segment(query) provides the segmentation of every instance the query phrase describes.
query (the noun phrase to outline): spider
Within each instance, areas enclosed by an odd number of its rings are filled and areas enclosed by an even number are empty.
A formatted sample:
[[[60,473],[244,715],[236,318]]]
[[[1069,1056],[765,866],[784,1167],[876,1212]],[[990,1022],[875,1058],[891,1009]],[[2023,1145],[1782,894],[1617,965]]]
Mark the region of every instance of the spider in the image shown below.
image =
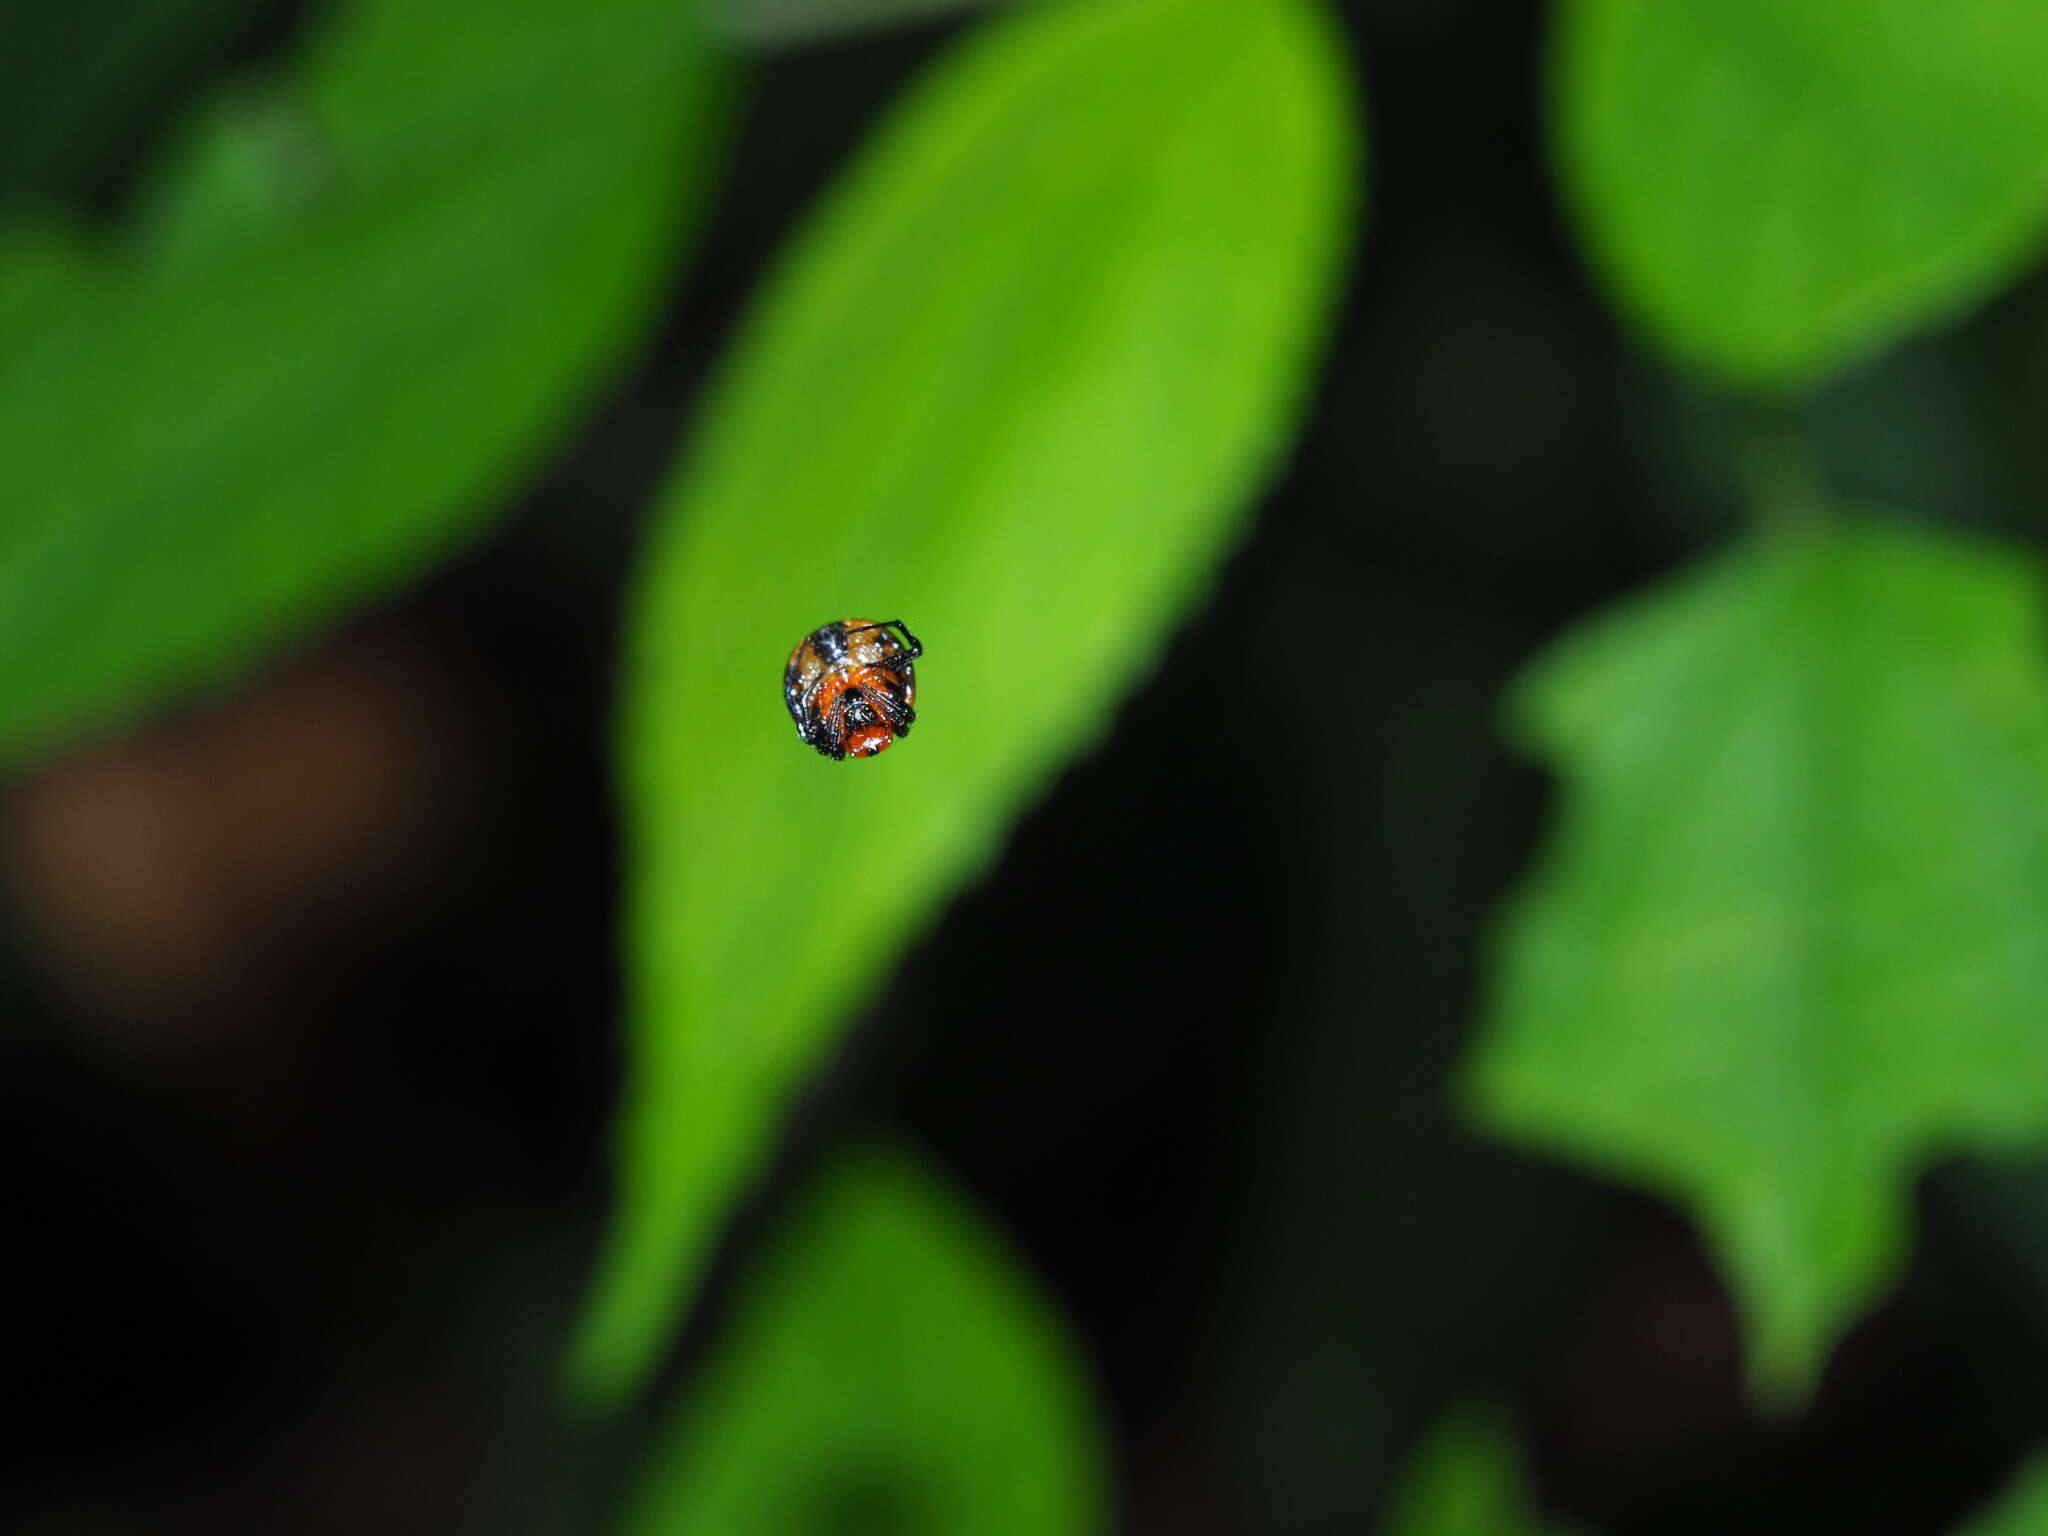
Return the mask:
[[[879,755],[899,736],[907,736],[916,717],[914,662],[922,653],[922,645],[900,620],[876,622],[849,618],[822,626],[805,637],[790,655],[784,674],[784,697],[801,741],[833,760]]]

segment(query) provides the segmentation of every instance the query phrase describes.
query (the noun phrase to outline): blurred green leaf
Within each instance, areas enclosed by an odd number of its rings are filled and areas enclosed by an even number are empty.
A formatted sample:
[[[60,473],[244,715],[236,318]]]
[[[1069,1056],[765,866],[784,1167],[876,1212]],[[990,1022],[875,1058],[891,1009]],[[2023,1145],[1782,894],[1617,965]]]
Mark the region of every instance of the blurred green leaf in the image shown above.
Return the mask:
[[[17,230],[0,249],[0,752],[11,754],[195,681],[414,568],[473,527],[533,468],[636,340],[670,274],[699,178],[712,98],[709,58],[688,1],[370,0],[337,17],[293,80],[246,83],[195,121],[123,237],[97,242],[51,226]]]
[[[1468,1405],[1447,1415],[1418,1453],[1394,1499],[1385,1528],[1387,1536],[1566,1536],[1561,1528],[1547,1524],[1536,1514],[1510,1430],[1494,1412]]]
[[[277,6],[270,0],[69,0],[63,5],[16,4],[0,7],[0,211],[61,206],[83,200],[120,160],[125,146],[174,96],[182,80]]]
[[[635,1053],[621,1141],[622,1206],[575,1366],[585,1395],[615,1397],[644,1372],[690,1293],[723,1217],[772,1135],[785,1100],[952,890],[989,863],[1009,823],[1063,763],[1101,738],[1115,704],[1202,596],[1292,426],[1341,249],[1353,132],[1336,41],[1312,0],[1049,0],[988,23],[914,94],[803,237],[744,335],[657,527],[632,624],[623,747],[633,860],[629,893]],[[784,657],[815,625],[849,616],[907,620],[924,642],[915,734],[876,761],[829,762],[801,746],[779,696]],[[1233,699],[1196,729],[1252,729]]]
[[[1556,120],[1562,169],[1585,236],[1625,309],[1680,360],[1743,386],[1798,387],[1986,297],[2033,257],[2048,226],[2048,90],[2048,6],[2027,0],[1568,0],[1559,19]]]
[[[1989,1509],[1957,1528],[1957,1536],[2038,1536],[2048,1529],[2048,1458],[2037,1457],[2034,1461],[2023,1467]]]
[[[835,1170],[751,1279],[732,1329],[662,1440],[624,1529],[632,1536],[730,1532],[950,1536],[1074,1536],[1109,1524],[1103,1433],[1069,1345],[1054,1317],[968,1208],[908,1159],[868,1152]]]
[[[1518,1138],[1687,1199],[1721,1247],[1751,1327],[1752,1369],[1761,1388],[1784,1397],[1806,1389],[1833,1334],[1890,1278],[1901,1252],[1908,1177],[1935,1150],[2022,1147],[2048,1136],[2048,1029],[2048,677],[2043,677],[2040,573],[2019,555],[1858,523],[1826,536],[1753,543],[1579,631],[1534,668],[1514,702],[1515,719],[1564,779],[1565,796],[1547,851],[1501,935],[1489,1025],[1471,1081],[1480,1119]]]

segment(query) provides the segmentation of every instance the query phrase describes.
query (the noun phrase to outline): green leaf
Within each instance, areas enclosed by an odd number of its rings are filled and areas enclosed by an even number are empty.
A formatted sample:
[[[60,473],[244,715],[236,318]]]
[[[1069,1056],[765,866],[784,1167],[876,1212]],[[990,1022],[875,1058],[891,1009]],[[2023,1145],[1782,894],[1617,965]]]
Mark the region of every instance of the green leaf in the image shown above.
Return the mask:
[[[771,1138],[785,1100],[952,891],[989,864],[1008,825],[1066,761],[1101,738],[1114,707],[1206,590],[1293,424],[1341,248],[1353,133],[1335,39],[1313,0],[1047,0],[988,22],[916,90],[801,238],[739,343],[682,473],[664,501],[631,623],[623,749],[631,851],[629,910],[634,1056],[621,1140],[622,1206],[573,1372],[586,1396],[616,1397],[644,1371],[689,1296],[725,1213]],[[923,641],[915,733],[878,760],[833,763],[800,746],[778,691],[784,658],[809,629],[847,616],[907,620]],[[1252,729],[1233,704],[1192,729]]]
[[[2034,257],[2048,223],[2048,91],[2048,6],[2023,0],[1566,0],[1556,44],[1556,125],[1560,164],[1585,237],[1623,306],[1651,337],[1682,361],[1742,386],[1801,388],[1918,328],[1947,318],[1989,295]]]
[[[869,1531],[915,1536],[971,1531],[992,1536],[1077,1536],[1109,1525],[1103,1436],[1077,1361],[1056,1320],[968,1208],[905,1158],[869,1153],[835,1170],[751,1280],[733,1326],[661,1442],[624,1527],[629,1536],[716,1532],[841,1533]]]
[[[168,0],[141,6],[129,0],[73,0],[61,6],[15,5],[0,7],[0,214],[27,206],[53,206],[82,201],[117,167],[125,142],[134,137],[190,77],[264,16],[264,0]]]
[[[1501,933],[1490,1016],[1470,1085],[1479,1117],[1502,1132],[1687,1199],[1721,1249],[1750,1326],[1753,1375],[1767,1395],[1795,1396],[1808,1386],[1832,1337],[1893,1275],[1903,1242],[1909,1176],[1936,1150],[2019,1148],[2048,1134],[2048,679],[2043,673],[2041,575],[2029,558],[1878,525],[1853,524],[1830,536],[1751,544],[1583,629],[1536,666],[1514,702],[1521,729],[1563,776],[1565,795],[1546,853]]]
[[[366,0],[337,17],[292,80],[245,83],[196,121],[124,234],[98,241],[60,228],[21,229],[0,246],[0,754],[11,755],[220,672],[269,643],[408,573],[479,524],[558,439],[635,341],[671,273],[694,193],[712,99],[709,59],[689,4],[670,0]]]
[[[1447,1415],[1418,1453],[1395,1497],[1385,1529],[1388,1536],[1555,1536],[1564,1536],[1563,1529],[1546,1524],[1536,1513],[1511,1432],[1494,1412],[1468,1405]]]
[[[1989,1509],[1958,1528],[1957,1536],[2037,1536],[2048,1529],[2048,1457],[2037,1456],[2029,1465],[2023,1467]]]

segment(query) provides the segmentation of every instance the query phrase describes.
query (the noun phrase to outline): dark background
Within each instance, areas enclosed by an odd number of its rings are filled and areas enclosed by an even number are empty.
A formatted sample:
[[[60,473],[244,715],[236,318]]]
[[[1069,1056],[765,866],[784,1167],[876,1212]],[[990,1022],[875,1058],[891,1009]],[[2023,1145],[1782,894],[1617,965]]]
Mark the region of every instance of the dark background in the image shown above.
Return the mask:
[[[1447,1403],[1477,1393],[1509,1406],[1549,1508],[1611,1533],[1946,1530],[2046,1427],[2048,1174],[1943,1168],[1922,1185],[1922,1243],[1903,1291],[1841,1348],[1807,1421],[1765,1426],[1743,1407],[1733,1315],[1694,1233],[1673,1209],[1467,1135],[1446,1089],[1480,1003],[1486,922],[1539,838],[1546,786],[1499,744],[1500,691],[1546,637],[1740,529],[1725,449],[1730,408],[1678,385],[1624,336],[1576,254],[1541,152],[1541,7],[1474,0],[1351,3],[1372,131],[1368,229],[1304,439],[1208,607],[1173,637],[1100,755],[1076,765],[899,976],[795,1118],[780,1180],[738,1227],[739,1249],[774,1221],[778,1189],[847,1128],[881,1122],[923,1144],[983,1202],[1076,1324],[1112,1415],[1125,1528],[1179,1534],[1369,1531],[1410,1450]],[[0,802],[0,1148],[13,1230],[0,1529],[47,1533],[575,1530],[591,1486],[630,1464],[634,1436],[590,1442],[555,1419],[551,1379],[605,1209],[604,1132],[617,1080],[616,831],[607,778],[611,656],[642,509],[762,267],[885,105],[954,28],[935,23],[817,39],[752,61],[704,244],[637,368],[489,543],[226,692],[18,775]],[[64,208],[115,221],[160,135],[214,79],[290,53],[313,8],[264,0],[91,0],[6,6],[0,42],[0,211]],[[2037,277],[1964,326],[1859,373],[1812,408],[1829,482],[1847,497],[2037,538],[2048,509],[2048,288]],[[717,1294],[667,1372],[680,1383],[721,1313]]]

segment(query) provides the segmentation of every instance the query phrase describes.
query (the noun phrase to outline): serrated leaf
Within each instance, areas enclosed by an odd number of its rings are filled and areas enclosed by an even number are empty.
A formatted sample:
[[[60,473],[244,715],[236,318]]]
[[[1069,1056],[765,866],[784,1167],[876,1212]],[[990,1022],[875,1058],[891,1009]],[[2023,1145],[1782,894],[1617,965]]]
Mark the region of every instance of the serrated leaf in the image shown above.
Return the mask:
[[[680,478],[664,500],[631,624],[623,746],[632,854],[629,899],[634,1048],[621,1143],[622,1207],[575,1365],[585,1393],[614,1397],[644,1371],[690,1293],[724,1215],[772,1136],[785,1100],[950,892],[988,863],[1009,823],[1063,763],[1100,737],[1112,709],[1205,589],[1292,425],[1340,252],[1352,133],[1335,41],[1311,0],[1047,0],[989,22],[920,86],[804,235],[739,343]],[[850,616],[907,620],[922,640],[915,734],[876,761],[829,762],[800,746],[778,691],[784,657],[816,625]]]
[[[1392,1503],[1385,1529],[1388,1536],[1567,1536],[1562,1528],[1548,1525],[1536,1511],[1510,1430],[1493,1411],[1467,1404],[1446,1416],[1419,1450]]]
[[[1479,1119],[1521,1140],[1676,1194],[1690,1204],[1721,1252],[1749,1325],[1753,1374],[1766,1393],[1795,1396],[1808,1385],[1830,1340],[1889,1280],[1900,1257],[1911,1174],[1936,1150],[2024,1146],[2048,1133],[2048,677],[2043,673],[2040,574],[2031,560],[1997,549],[1860,523],[1823,537],[1749,544],[1571,636],[1531,671],[1514,704],[1522,730],[1561,775],[1564,795],[1547,849],[1500,935],[1489,1019],[1469,1083]]]
[[[1559,160],[1584,235],[1626,311],[1674,357],[1741,386],[1798,388],[1986,297],[2035,257],[2048,230],[2048,100],[2048,8],[2032,0],[1634,0],[1567,0],[1558,23],[1555,117]]]
[[[1957,1536],[2038,1536],[2048,1529],[2048,1459],[2037,1455],[2033,1461],[2019,1470],[2008,1487],[1995,1498],[1990,1507],[1957,1528]]]
[[[833,1533],[872,1530],[912,1536],[970,1531],[995,1536],[1076,1536],[1108,1527],[1104,1438],[1079,1366],[1057,1321],[974,1215],[911,1160],[870,1151],[835,1169],[760,1265],[728,1334],[662,1437],[623,1529],[631,1536],[718,1532]]]
[[[123,233],[98,239],[44,226],[0,242],[0,755],[13,755],[202,679],[412,569],[479,522],[558,437],[635,338],[672,267],[691,204],[710,113],[710,61],[689,1],[365,0],[337,15],[292,78],[244,83],[201,115]]]

